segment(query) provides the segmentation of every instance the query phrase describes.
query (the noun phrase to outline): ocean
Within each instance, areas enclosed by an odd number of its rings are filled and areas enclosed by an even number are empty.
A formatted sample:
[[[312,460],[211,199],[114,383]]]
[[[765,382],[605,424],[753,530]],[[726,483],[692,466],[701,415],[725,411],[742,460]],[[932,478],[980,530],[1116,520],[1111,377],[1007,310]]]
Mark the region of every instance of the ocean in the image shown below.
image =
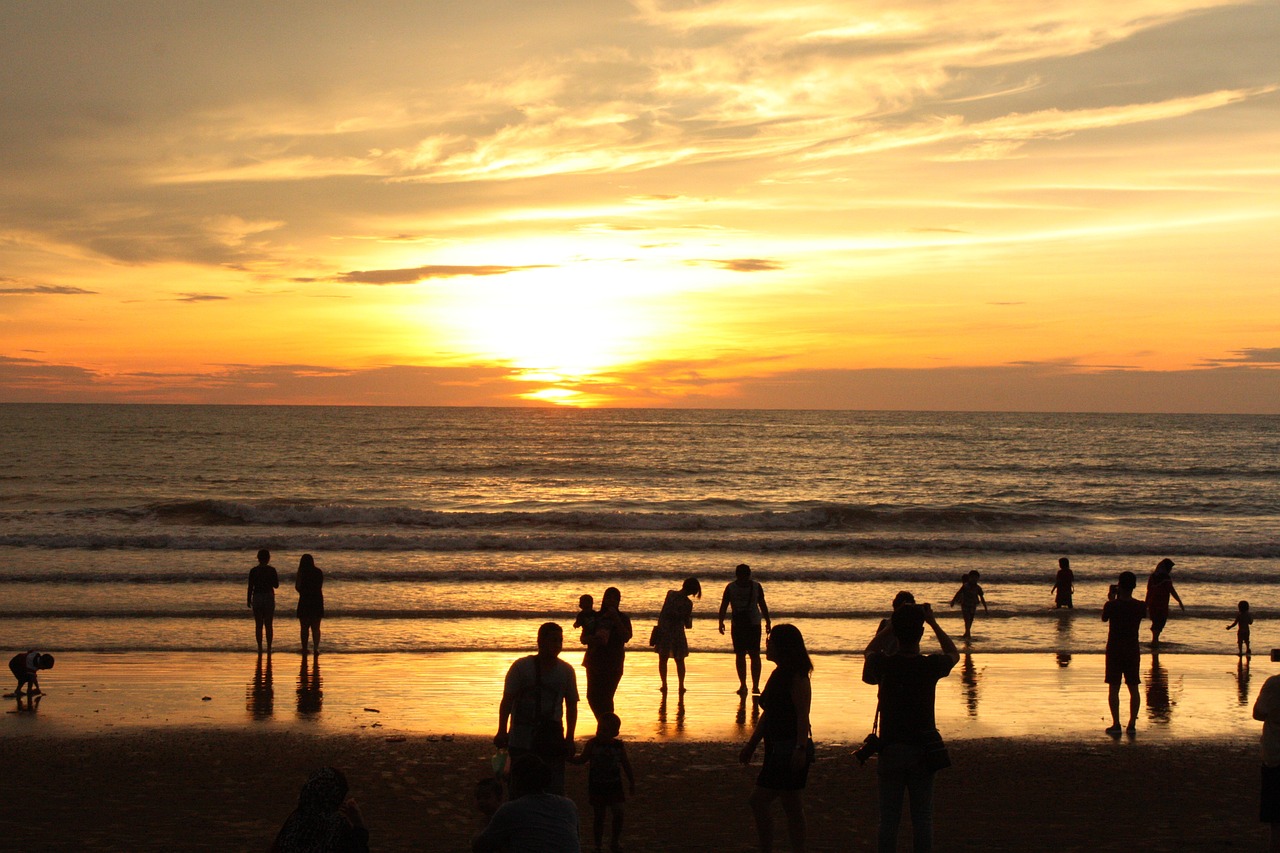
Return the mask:
[[[714,622],[722,591],[738,563],[750,563],[776,622],[795,622],[814,653],[860,652],[899,588],[934,604],[948,630],[962,631],[958,610],[947,606],[964,573],[977,568],[990,609],[977,617],[971,649],[985,653],[1100,653],[1106,635],[1099,610],[1118,571],[1133,570],[1141,583],[1162,556],[1175,559],[1174,581],[1186,604],[1165,629],[1167,651],[1235,655],[1234,633],[1225,631],[1241,598],[1252,602],[1255,646],[1264,651],[1280,639],[1270,622],[1280,585],[1280,418],[1261,416],[927,413],[796,411],[498,409],[0,404],[0,647],[58,652],[243,652],[255,648],[245,585],[258,548],[270,548],[282,581],[276,618],[277,648],[296,645],[292,583],[300,555],[310,552],[326,574],[325,652],[526,651],[543,620],[571,623],[579,595],[618,585],[641,647],[666,591],[695,575],[705,588],[690,636],[693,653],[729,651]],[[1069,556],[1076,574],[1075,610],[1054,610],[1051,591],[1058,557]]]

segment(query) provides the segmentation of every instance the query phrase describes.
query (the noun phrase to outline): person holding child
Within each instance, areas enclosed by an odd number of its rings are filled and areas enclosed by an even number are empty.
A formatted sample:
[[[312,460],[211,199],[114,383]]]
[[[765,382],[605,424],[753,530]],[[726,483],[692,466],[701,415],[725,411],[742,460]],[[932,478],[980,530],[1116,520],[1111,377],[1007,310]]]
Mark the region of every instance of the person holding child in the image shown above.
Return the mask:
[[[588,794],[594,817],[593,827],[594,849],[598,853],[602,850],[604,824],[607,810],[612,812],[611,851],[618,853],[624,818],[624,805],[626,798],[622,777],[625,773],[631,795],[635,793],[634,774],[623,742],[618,739],[621,722],[616,714],[608,713],[599,718],[596,735],[585,744],[581,753],[570,761],[576,764],[586,764],[588,768]]]

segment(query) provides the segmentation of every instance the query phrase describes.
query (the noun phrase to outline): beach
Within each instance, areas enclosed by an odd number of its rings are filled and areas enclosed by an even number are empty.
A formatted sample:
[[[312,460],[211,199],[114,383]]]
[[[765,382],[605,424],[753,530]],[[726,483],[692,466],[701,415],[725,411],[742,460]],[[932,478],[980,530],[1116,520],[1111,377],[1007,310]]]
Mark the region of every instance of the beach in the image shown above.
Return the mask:
[[[269,686],[253,654],[71,655],[41,677],[47,693],[32,713],[17,713],[12,699],[0,723],[3,789],[0,799],[0,831],[16,850],[264,850],[290,810],[307,771],[329,763],[347,770],[378,850],[464,850],[480,823],[470,795],[475,781],[489,772],[500,680],[511,655],[321,655],[318,686],[312,661],[282,650],[272,656]],[[1151,656],[1143,656],[1144,702],[1136,738],[1104,736],[1106,708],[1100,655],[1077,655],[1064,666],[1054,655],[976,654],[939,684],[937,710],[955,765],[937,777],[937,850],[1196,850],[1259,849],[1266,829],[1256,821],[1259,725],[1249,718],[1251,700],[1273,666],[1260,657],[1244,683],[1234,657],[1161,654],[1162,679],[1153,686]],[[693,655],[685,702],[663,707],[652,655],[633,651],[617,701],[639,780],[624,835],[628,851],[754,850],[754,833],[746,803],[756,772],[735,762],[751,722],[750,702],[741,714],[730,655]],[[872,850],[876,823],[875,763],[860,768],[850,753],[870,727],[875,690],[859,682],[860,657],[818,655],[815,659],[813,722],[819,753],[805,796],[813,850]],[[569,769],[570,791],[583,813],[584,838],[590,835],[584,771]],[[578,743],[591,734],[593,725],[584,701]]]

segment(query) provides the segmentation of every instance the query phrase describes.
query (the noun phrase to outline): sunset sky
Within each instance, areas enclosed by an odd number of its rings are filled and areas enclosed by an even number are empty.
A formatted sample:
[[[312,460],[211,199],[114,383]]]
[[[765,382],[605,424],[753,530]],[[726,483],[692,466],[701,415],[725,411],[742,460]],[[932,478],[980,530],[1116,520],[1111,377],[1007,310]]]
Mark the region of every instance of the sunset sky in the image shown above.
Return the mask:
[[[584,0],[363,3],[0,1],[0,401],[67,401],[1280,412],[1280,3],[1156,0],[815,2],[766,0]]]

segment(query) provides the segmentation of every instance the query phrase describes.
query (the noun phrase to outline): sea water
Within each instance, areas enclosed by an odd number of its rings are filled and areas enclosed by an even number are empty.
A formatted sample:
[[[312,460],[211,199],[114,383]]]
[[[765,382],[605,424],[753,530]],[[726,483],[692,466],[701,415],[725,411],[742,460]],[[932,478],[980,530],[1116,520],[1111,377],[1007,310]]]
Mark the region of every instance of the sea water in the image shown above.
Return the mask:
[[[311,553],[325,573],[324,649],[332,653],[528,650],[541,621],[571,622],[579,595],[618,586],[641,646],[667,590],[696,575],[705,589],[689,636],[694,654],[729,650],[714,622],[723,588],[738,563],[749,563],[776,622],[797,623],[815,653],[860,652],[899,588],[933,604],[947,630],[960,634],[959,612],[948,605],[965,572],[979,569],[989,609],[979,612],[970,649],[984,653],[1100,651],[1106,637],[1099,610],[1119,571],[1134,570],[1141,586],[1159,558],[1170,557],[1186,613],[1176,611],[1164,636],[1168,652],[1235,654],[1234,633],[1225,630],[1242,598],[1253,605],[1255,648],[1280,645],[1271,617],[1280,610],[1280,418],[1257,416],[297,407],[0,404],[0,648],[61,652],[124,651],[234,652],[255,648],[245,585],[258,548],[269,548],[280,575],[276,643],[295,643],[293,580],[301,553]],[[1076,576],[1075,610],[1054,610],[1051,588],[1060,556],[1069,556]]]

